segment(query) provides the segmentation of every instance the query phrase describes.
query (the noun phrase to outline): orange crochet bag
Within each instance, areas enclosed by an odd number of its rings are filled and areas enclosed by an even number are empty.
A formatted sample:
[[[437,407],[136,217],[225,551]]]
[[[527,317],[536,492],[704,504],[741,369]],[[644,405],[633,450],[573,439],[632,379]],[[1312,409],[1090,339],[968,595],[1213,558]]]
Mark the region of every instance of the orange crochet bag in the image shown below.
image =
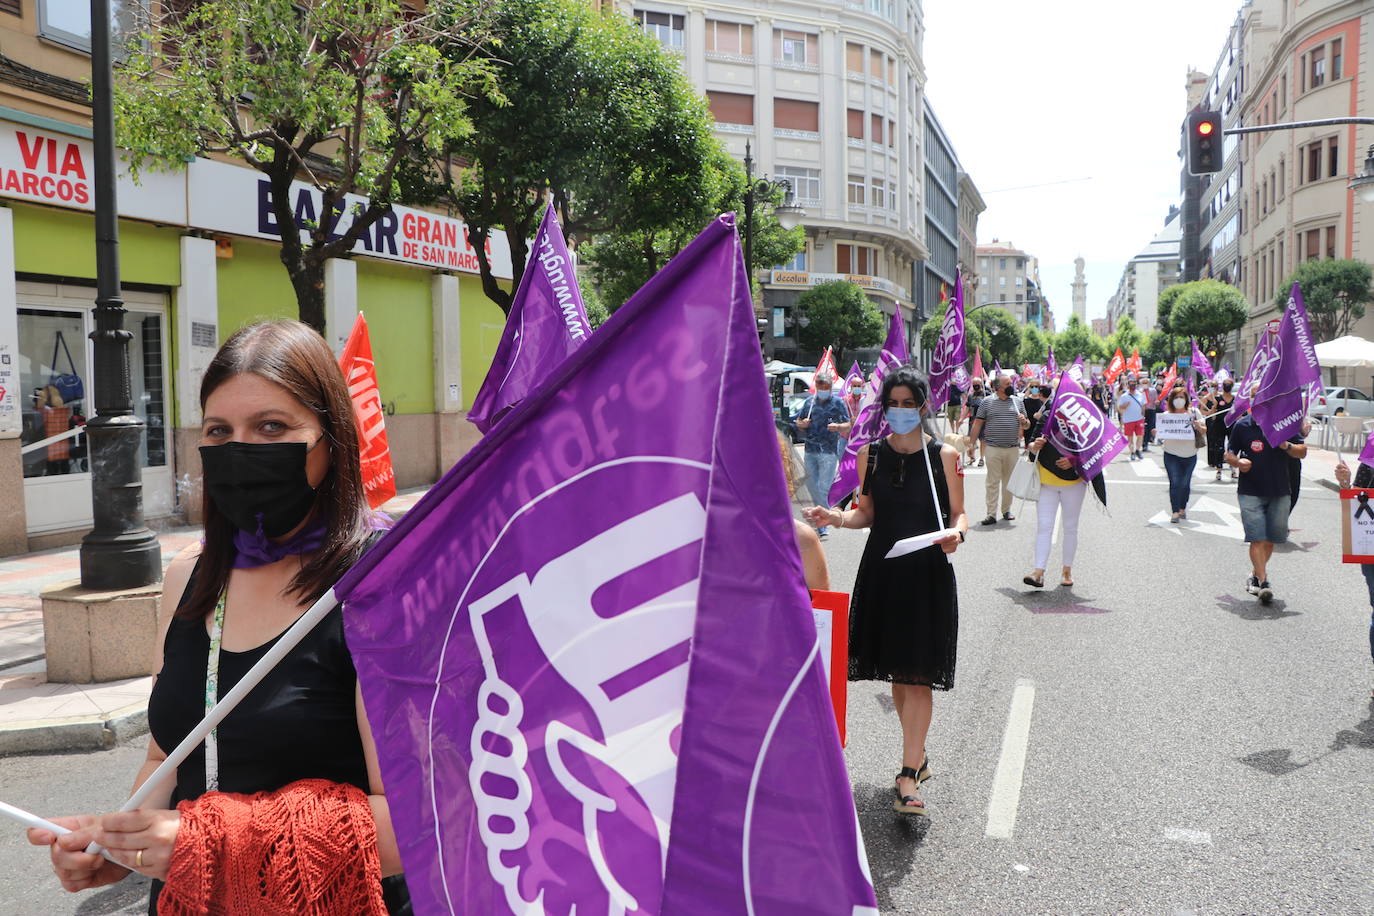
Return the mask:
[[[351,785],[310,778],[292,783],[279,790],[250,795],[216,792],[177,805],[181,819],[167,880],[158,900],[158,912],[163,916],[334,916],[385,916],[375,824],[365,793]]]

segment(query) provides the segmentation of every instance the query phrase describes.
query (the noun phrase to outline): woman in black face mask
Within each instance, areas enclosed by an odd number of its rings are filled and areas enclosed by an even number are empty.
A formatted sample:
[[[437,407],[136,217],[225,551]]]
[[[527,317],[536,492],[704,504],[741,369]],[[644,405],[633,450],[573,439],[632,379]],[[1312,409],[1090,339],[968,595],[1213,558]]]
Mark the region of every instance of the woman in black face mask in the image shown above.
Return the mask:
[[[161,614],[160,668],[149,699],[149,755],[135,782],[136,788],[299,616],[361,557],[378,527],[365,499],[353,407],[334,355],[319,334],[297,321],[277,321],[244,327],[229,338],[206,370],[201,388],[205,541],[182,552],[166,570]],[[76,831],[57,842],[45,831],[31,831],[31,841],[51,844],[55,870],[69,891],[118,882],[131,870],[154,879],[150,913],[164,889],[181,903],[201,875],[234,871],[209,850],[249,849],[262,839],[214,810],[225,798],[285,800],[288,792],[310,792],[310,824],[282,823],[288,838],[272,838],[271,860],[348,861],[356,882],[352,890],[397,913],[411,911],[368,725],[337,607],[223,720],[207,741],[178,767],[176,783],[137,812],[65,819]],[[124,867],[81,851],[91,840],[107,848]],[[258,889],[229,887],[211,891],[218,904]],[[187,847],[206,850],[206,861],[187,860]],[[326,847],[301,849],[304,834]],[[292,808],[292,817],[307,817],[305,807]],[[198,838],[178,846],[179,834]]]

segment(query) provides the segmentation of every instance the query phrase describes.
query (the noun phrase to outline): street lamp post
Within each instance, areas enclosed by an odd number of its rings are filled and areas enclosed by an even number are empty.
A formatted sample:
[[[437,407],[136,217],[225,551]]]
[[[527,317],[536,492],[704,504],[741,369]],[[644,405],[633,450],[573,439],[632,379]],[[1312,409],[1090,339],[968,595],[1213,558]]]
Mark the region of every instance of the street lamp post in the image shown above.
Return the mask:
[[[774,214],[783,230],[790,230],[798,226],[805,215],[805,209],[795,203],[793,190],[789,181],[761,178],[756,182],[754,178],[750,144],[747,140],[744,161],[747,188],[744,198],[744,250],[747,273],[752,282],[754,265],[753,260],[753,242],[754,214],[757,203],[768,199],[780,189],[784,194],[784,203],[774,208]]]
[[[115,185],[116,165],[114,138],[109,0],[91,0],[92,92],[97,288],[94,315],[94,397],[96,413],[87,423],[92,489],[93,529],[84,537],[80,551],[81,585],[87,589],[107,591],[136,588],[155,583],[161,576],[160,547],[155,535],[144,525],[139,454],[145,426],[133,411],[128,350],[131,332],[125,329],[118,260],[118,217]]]

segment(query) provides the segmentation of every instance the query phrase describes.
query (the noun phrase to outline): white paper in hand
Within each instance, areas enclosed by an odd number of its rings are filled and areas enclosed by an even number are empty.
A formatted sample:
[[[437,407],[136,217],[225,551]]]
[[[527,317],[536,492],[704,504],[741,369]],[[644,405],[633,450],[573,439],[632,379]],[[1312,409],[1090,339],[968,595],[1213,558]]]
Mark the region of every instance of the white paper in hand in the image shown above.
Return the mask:
[[[896,541],[884,558],[897,558],[932,546],[935,542],[951,535],[957,537],[959,532],[957,528],[947,528],[940,530],[903,539]]]

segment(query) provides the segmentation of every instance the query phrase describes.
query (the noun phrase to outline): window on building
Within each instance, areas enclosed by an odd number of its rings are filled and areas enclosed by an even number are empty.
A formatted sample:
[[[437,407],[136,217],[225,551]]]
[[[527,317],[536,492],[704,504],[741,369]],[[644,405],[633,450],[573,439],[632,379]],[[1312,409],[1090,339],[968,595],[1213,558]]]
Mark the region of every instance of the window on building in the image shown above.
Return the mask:
[[[1321,164],[1322,145],[1319,141],[1309,145],[1307,152],[1307,182],[1314,182],[1320,179],[1322,162]]]
[[[981,257],[978,262],[980,270],[984,271],[988,270],[989,266],[989,259],[986,257]],[[986,281],[986,277],[982,278]]]
[[[820,171],[816,169],[782,166],[775,170],[777,178],[789,181],[796,197],[802,200],[819,202],[821,196]]]
[[[999,259],[999,269],[1004,271],[1007,267],[1007,258],[1003,257]]]
[[[754,53],[753,44],[753,25],[720,21],[707,19],[706,24],[706,51],[711,52],[733,54],[752,57]]]
[[[1338,138],[1331,138],[1327,141],[1328,159],[1328,173],[1327,177],[1336,177],[1339,173],[1339,143]]]
[[[797,272],[808,272],[808,252],[804,249],[794,255],[792,259],[784,264],[778,266],[776,269],[784,271]]]
[[[898,196],[897,183],[894,181],[888,181],[888,193],[889,209],[895,212],[898,208]]]
[[[1003,293],[999,295],[999,302],[1003,303],[1007,302],[1007,294]]]
[[[1310,230],[1305,233],[1305,260],[1312,260],[1320,258],[1321,254],[1321,234],[1320,230]]]
[[[896,125],[894,120],[888,118],[887,125],[887,145],[891,148],[895,148],[896,142]]]
[[[1287,74],[1285,72],[1281,74],[1280,81],[1280,114],[1286,111],[1287,95]]]
[[[1024,277],[1018,275],[1015,279],[1015,286],[1020,287],[1024,286]]]
[[[871,144],[880,145],[884,142],[883,130],[884,120],[882,116],[878,114],[870,114],[870,127],[871,131],[869,139]]]
[[[982,294],[980,297],[980,305],[987,305],[989,301],[989,296],[986,294]]]
[[[1326,71],[1325,48],[1319,47],[1312,50],[1309,54],[1309,68],[1308,89],[1314,89],[1324,84]]]
[[[838,273],[860,275],[873,275],[876,267],[876,253],[871,247],[855,244],[841,243],[836,245],[836,269]]]
[[[886,184],[883,180],[873,179],[871,186],[871,196],[872,206],[877,209],[886,209],[888,205],[887,203]]]
[[[1334,39],[1331,45],[1331,77],[1332,81],[1341,79],[1342,75],[1342,46],[1343,44],[1341,39]]]
[[[864,206],[866,202],[866,183],[863,176],[850,175],[848,178],[848,204],[859,206]]]
[[[635,10],[635,16],[647,34],[654,38],[666,47],[680,49],[684,48],[684,38],[685,16],[645,10]]]
[[[780,29],[774,32],[775,58],[778,62],[800,65],[815,64],[819,63],[818,36],[794,31]]]
[[[999,287],[1006,288],[1006,276],[998,276],[998,283]]]
[[[811,101],[780,98],[774,98],[774,128],[815,132],[819,132],[819,106],[817,102]]]
[[[754,99],[752,95],[711,90],[706,93],[709,108],[715,121],[721,123],[743,125],[754,125]]]
[[[1336,230],[1335,226],[1329,226],[1324,230],[1325,246],[1325,257],[1333,260],[1336,256]]]
[[[882,80],[886,80],[885,65],[885,56],[879,51],[874,49],[870,49],[869,60],[869,76]]]
[[[864,111],[851,108],[847,110],[847,135],[849,138],[862,140],[864,137]]]
[[[849,73],[862,74],[865,72],[865,56],[863,46],[852,42],[846,42],[846,68]]]
[[[892,57],[887,57],[887,71],[886,82],[889,87],[896,88],[897,82],[897,60]]]
[[[38,34],[45,39],[86,52],[90,52],[90,3],[70,0],[37,0]],[[123,60],[128,42],[148,28],[148,0],[110,0],[112,31],[111,51],[114,58]],[[19,15],[18,9],[7,10]],[[0,4],[1,8],[13,4]]]
[[[1278,196],[1281,200],[1285,191],[1285,174],[1286,164],[1284,158],[1280,157],[1277,174],[1278,184]]]
[[[1016,269],[1020,270],[1024,269],[1025,265],[1025,258],[1016,258]]]

